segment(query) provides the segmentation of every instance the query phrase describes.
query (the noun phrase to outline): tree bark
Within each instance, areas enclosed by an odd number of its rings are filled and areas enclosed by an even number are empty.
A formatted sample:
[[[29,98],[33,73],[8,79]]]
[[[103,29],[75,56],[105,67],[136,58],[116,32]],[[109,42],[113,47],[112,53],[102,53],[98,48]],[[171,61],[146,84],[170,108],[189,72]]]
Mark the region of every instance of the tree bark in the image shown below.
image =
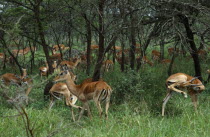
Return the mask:
[[[91,30],[91,26],[90,22],[86,20],[87,36],[86,34],[87,42],[87,55],[86,60],[87,58],[87,64],[86,73],[89,77],[90,73],[90,71],[91,59],[90,61],[91,53],[91,41],[92,35]]]
[[[160,43],[160,60],[163,60],[164,58],[164,38],[161,38]]]
[[[130,66],[132,70],[134,70],[135,60],[135,52],[136,38],[135,40],[136,35],[135,28],[136,30],[135,25],[135,19],[133,14],[130,15],[131,25],[131,33],[130,38],[131,42],[130,49]]]
[[[99,0],[99,10],[98,8],[99,12],[98,16],[99,18],[99,49],[97,62],[95,67],[93,77],[93,81],[98,81],[100,78],[100,71],[101,69],[104,56],[104,33],[105,35],[104,28],[104,20],[103,22],[104,14],[104,6],[105,0]]]
[[[52,74],[53,73],[53,69],[51,64],[52,64],[49,58],[49,54],[48,47],[46,43],[44,31],[40,17],[40,7],[41,1],[37,1],[39,2],[35,3],[34,8],[34,14],[37,25],[39,35],[42,45],[46,58],[47,64],[48,62],[49,70],[49,74]]]
[[[197,52],[198,51],[196,45],[194,41],[194,35],[190,27],[189,20],[186,16],[182,14],[178,14],[178,18],[179,17],[181,21],[184,25],[186,31],[187,37],[187,41],[190,45],[190,53],[192,57],[194,62],[195,76],[198,77],[199,77],[199,78],[202,82],[201,70],[199,58]]]

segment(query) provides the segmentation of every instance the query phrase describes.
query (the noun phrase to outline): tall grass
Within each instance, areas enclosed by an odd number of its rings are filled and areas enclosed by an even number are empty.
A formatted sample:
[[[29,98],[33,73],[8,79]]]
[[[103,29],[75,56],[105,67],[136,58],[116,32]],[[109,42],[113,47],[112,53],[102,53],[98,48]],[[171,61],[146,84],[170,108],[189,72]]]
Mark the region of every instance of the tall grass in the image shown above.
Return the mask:
[[[43,102],[43,92],[44,84],[38,88],[34,88],[29,96],[33,99],[26,108],[31,124],[34,128],[34,134],[36,137],[53,136],[59,137],[70,136],[98,136],[96,137],[105,136],[115,137],[130,136],[128,137],[137,136],[143,137],[147,136],[151,137],[158,136],[162,137],[166,136],[169,137],[173,136],[177,137],[184,136],[196,137],[199,136],[206,137],[210,135],[210,103],[209,84],[206,85],[206,89],[199,97],[199,107],[197,112],[194,111],[190,98],[185,99],[181,94],[175,94],[168,103],[166,107],[166,117],[161,117],[161,111],[162,101],[166,94],[165,81],[167,77],[167,71],[168,67],[166,66],[156,64],[155,67],[145,66],[137,73],[131,70],[127,70],[125,73],[121,73],[117,64],[114,71],[105,73],[103,78],[113,89],[113,93],[111,99],[111,103],[109,111],[109,118],[107,121],[99,118],[97,109],[94,103],[90,101],[90,106],[93,116],[92,120],[85,116],[82,117],[81,121],[77,122],[73,122],[71,117],[70,108],[64,105],[64,101],[57,101],[56,104],[51,111],[48,111],[49,102]],[[3,137],[22,137],[27,136],[25,130],[23,121],[21,117],[5,117],[8,116],[16,115],[17,111],[5,101],[0,101],[0,116],[5,116],[0,118],[0,136]],[[173,73],[182,72],[192,75],[194,72],[193,66],[191,61],[181,60],[178,57],[173,68]],[[87,77],[84,72],[78,71],[77,73],[79,78],[78,83]],[[40,83],[40,78],[36,78],[34,83]],[[202,63],[202,69],[208,66],[204,63]],[[74,109],[77,117],[79,112]],[[77,105],[82,105],[79,101]],[[206,79],[207,75],[203,77]],[[12,92],[16,92],[13,89]]]

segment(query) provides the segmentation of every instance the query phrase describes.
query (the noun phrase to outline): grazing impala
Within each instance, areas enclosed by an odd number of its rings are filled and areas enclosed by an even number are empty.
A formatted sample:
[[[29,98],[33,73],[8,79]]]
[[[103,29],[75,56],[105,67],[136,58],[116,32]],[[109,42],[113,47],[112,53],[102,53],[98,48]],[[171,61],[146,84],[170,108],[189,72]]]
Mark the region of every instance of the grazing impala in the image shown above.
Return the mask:
[[[0,77],[0,78],[3,83],[7,86],[9,86],[11,84],[15,84],[21,86],[21,77],[19,77],[19,76],[12,73],[6,73],[4,74]]]
[[[88,115],[92,118],[88,103],[89,100],[94,100],[95,103],[99,111],[100,118],[102,115],[102,111],[100,103],[101,101],[106,100],[106,104],[105,113],[106,118],[108,118],[108,111],[110,100],[111,95],[112,91],[111,87],[105,82],[103,81],[89,82],[78,85],[75,85],[74,81],[72,79],[70,74],[68,70],[65,70],[58,76],[53,80],[55,81],[59,81],[66,80],[66,83],[68,88],[73,95],[77,96],[78,99],[82,102],[83,102],[83,106],[78,119],[79,121],[85,110],[86,108],[88,111]]]
[[[163,101],[162,110],[162,116],[164,116],[164,114],[165,106],[168,101],[172,95],[173,92],[175,92],[183,94],[186,99],[187,97],[187,93],[179,89],[184,88],[182,89],[186,88],[187,89],[190,96],[192,100],[195,110],[197,109],[197,94],[202,92],[205,88],[201,81],[195,77],[190,76],[184,73],[177,73],[172,75],[166,80],[167,92],[168,90],[168,92],[166,96]]]
[[[28,96],[28,95],[30,92],[31,91],[33,82],[32,79],[27,77],[27,71],[26,69],[22,69],[23,71],[23,75],[21,76],[16,75],[12,73],[7,73],[3,74],[0,78],[3,83],[7,86],[10,86],[8,85],[13,84],[21,86],[24,84],[28,85],[27,86],[27,88],[25,92],[27,96]]]

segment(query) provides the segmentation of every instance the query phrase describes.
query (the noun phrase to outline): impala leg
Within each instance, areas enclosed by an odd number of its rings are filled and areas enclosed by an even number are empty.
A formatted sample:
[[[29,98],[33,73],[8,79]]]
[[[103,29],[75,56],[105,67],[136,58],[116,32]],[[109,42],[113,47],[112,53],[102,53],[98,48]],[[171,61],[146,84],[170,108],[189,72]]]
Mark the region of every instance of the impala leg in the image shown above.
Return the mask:
[[[183,94],[186,99],[187,97],[187,93],[178,89],[177,89],[174,87],[178,84],[176,83],[173,84],[167,87],[169,88],[169,89],[179,93]]]
[[[164,116],[165,107],[168,101],[172,95],[172,92],[169,92],[166,96],[163,101],[162,110],[162,116]]]
[[[50,100],[50,101],[49,109],[50,111],[53,106],[55,102],[52,96]]]
[[[26,95],[27,97],[30,92],[32,88],[32,87],[29,86],[26,91]]]
[[[108,112],[110,101],[110,96],[108,96],[106,100],[105,113],[105,118],[108,119]]]
[[[88,117],[89,115],[90,119],[92,119],[92,115],[89,107],[88,102],[86,102],[86,106],[88,113]]]
[[[71,111],[72,118],[75,123],[75,117],[73,109],[73,107],[70,107]]]
[[[98,109],[100,118],[102,117],[102,110],[100,102],[101,101],[95,100],[96,105]]]
[[[195,111],[197,111],[197,94],[193,93],[189,93],[193,104],[194,106]]]
[[[80,120],[83,114],[85,109],[89,110],[88,111],[88,114],[92,120],[92,118],[91,113],[87,102],[83,102],[83,106],[81,111],[79,115],[78,122]]]

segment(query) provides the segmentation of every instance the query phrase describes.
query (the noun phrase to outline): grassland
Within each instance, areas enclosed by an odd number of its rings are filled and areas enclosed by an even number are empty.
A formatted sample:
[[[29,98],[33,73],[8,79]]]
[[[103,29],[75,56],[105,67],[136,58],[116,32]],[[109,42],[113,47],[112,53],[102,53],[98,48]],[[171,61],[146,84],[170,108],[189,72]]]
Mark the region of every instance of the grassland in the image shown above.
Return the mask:
[[[30,97],[32,100],[26,108],[31,124],[34,128],[33,132],[36,137],[54,136],[57,137],[75,136],[88,137],[92,136],[97,137],[105,136],[116,137],[177,137],[197,137],[199,136],[206,137],[210,136],[210,101],[209,84],[206,85],[206,90],[199,95],[199,107],[197,112],[194,111],[190,98],[185,99],[182,95],[178,94],[174,95],[167,105],[166,108],[166,116],[162,117],[160,113],[163,99],[166,94],[165,83],[167,77],[167,72],[168,66],[157,64],[153,67],[145,66],[137,73],[129,70],[125,73],[120,73],[119,66],[115,66],[115,71],[104,74],[104,78],[111,86],[114,89],[109,110],[109,118],[107,121],[99,118],[97,110],[94,103],[90,101],[91,112],[92,110],[93,118],[91,121],[86,115],[82,117],[81,121],[77,122],[73,122],[69,108],[61,101],[57,101],[56,104],[51,111],[48,111],[49,102],[43,102],[43,91],[45,83],[40,85],[32,90]],[[23,137],[27,136],[22,118],[21,116],[17,117],[6,117],[18,114],[18,111],[1,98],[0,99],[0,137]],[[182,72],[192,75],[194,74],[193,64],[192,60],[182,59],[178,57],[173,68],[173,73]],[[79,79],[78,84],[87,77],[84,72],[78,70],[77,74]],[[205,71],[208,67],[207,63],[202,61],[202,72],[204,79],[207,79],[207,75]],[[36,77],[34,81],[37,86],[40,82],[40,78]],[[15,92],[13,87],[11,87],[11,91],[7,92]],[[75,111],[78,117],[78,110]],[[81,105],[79,101],[77,105]]]

